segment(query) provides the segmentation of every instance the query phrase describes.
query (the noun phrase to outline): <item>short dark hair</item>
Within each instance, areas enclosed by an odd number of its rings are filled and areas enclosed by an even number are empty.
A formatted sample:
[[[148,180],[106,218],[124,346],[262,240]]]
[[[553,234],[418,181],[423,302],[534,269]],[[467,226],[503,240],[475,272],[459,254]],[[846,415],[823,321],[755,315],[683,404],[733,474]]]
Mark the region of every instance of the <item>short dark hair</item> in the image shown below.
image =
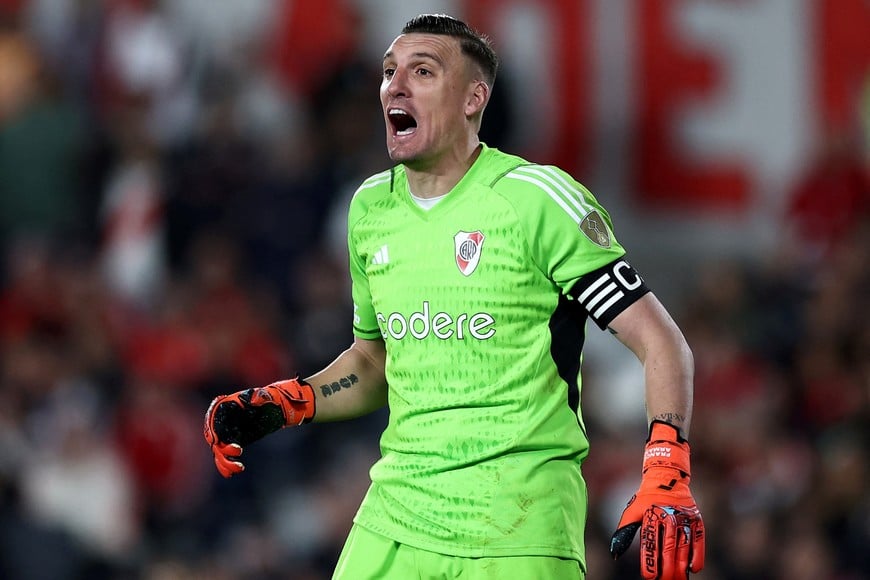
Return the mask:
[[[402,34],[415,33],[433,34],[450,36],[458,39],[463,53],[471,58],[481,69],[487,82],[492,88],[499,68],[499,60],[490,40],[487,36],[475,30],[462,21],[445,14],[421,14],[408,21],[402,29]]]

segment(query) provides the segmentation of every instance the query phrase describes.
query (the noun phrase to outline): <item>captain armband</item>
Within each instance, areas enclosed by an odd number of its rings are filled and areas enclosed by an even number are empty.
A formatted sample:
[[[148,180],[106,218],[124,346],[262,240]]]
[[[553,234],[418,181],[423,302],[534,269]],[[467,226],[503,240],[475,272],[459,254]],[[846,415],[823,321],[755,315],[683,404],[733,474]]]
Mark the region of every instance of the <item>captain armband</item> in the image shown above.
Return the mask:
[[[625,309],[650,291],[644,281],[634,268],[624,260],[619,259],[585,275],[572,287],[568,294],[572,298],[578,301],[585,309],[590,317],[602,330],[607,328],[611,321]]]

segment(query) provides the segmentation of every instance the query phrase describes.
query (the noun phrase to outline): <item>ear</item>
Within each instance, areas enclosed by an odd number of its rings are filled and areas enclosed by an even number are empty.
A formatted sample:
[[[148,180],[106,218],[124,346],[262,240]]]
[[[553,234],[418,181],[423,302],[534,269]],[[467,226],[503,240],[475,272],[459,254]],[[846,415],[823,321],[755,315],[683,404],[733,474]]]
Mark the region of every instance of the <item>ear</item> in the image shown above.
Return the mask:
[[[489,99],[490,89],[488,85],[484,81],[476,80],[472,82],[471,88],[468,94],[465,107],[465,115],[470,118],[481,114]]]

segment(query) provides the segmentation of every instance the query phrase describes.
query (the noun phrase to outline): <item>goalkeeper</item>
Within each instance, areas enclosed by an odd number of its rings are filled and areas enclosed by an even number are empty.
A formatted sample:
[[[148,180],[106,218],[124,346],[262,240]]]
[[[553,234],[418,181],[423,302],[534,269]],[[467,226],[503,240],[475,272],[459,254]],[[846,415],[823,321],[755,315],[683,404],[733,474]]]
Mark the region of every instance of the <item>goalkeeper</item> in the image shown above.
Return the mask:
[[[649,434],[641,461],[642,483],[615,527],[610,549],[615,558],[626,552],[640,529],[640,573],[644,578],[683,579],[704,567],[704,535],[702,519],[690,490],[689,428],[693,387],[693,358],[681,332],[629,261],[614,234],[610,216],[587,189],[558,167],[538,165],[486,146],[478,137],[483,111],[489,100],[499,62],[489,41],[460,21],[445,15],[420,15],[409,22],[385,53],[380,91],[388,152],[395,166],[364,181],[349,204],[348,243],[354,307],[354,343],[323,370],[305,378],[289,379],[215,398],[206,414],[204,432],[220,473],[227,478],[244,470],[240,457],[245,446],[282,427],[355,418],[388,405],[390,418],[380,440],[381,457],[370,470],[371,480],[333,575],[340,579],[398,579],[431,577],[579,579],[586,575],[584,540],[587,494],[580,467],[590,448],[580,409],[580,363],[587,321],[608,330],[638,357],[643,366]]]

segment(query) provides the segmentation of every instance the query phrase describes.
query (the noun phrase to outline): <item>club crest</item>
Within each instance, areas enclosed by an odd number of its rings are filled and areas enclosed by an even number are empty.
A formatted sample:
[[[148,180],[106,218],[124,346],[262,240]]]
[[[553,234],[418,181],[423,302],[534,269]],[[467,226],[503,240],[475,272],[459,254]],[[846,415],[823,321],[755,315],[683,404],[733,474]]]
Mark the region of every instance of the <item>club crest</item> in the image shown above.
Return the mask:
[[[481,251],[485,237],[480,230],[472,232],[459,231],[454,237],[455,251],[455,257],[458,268],[463,275],[468,276],[472,274],[479,263]]]

